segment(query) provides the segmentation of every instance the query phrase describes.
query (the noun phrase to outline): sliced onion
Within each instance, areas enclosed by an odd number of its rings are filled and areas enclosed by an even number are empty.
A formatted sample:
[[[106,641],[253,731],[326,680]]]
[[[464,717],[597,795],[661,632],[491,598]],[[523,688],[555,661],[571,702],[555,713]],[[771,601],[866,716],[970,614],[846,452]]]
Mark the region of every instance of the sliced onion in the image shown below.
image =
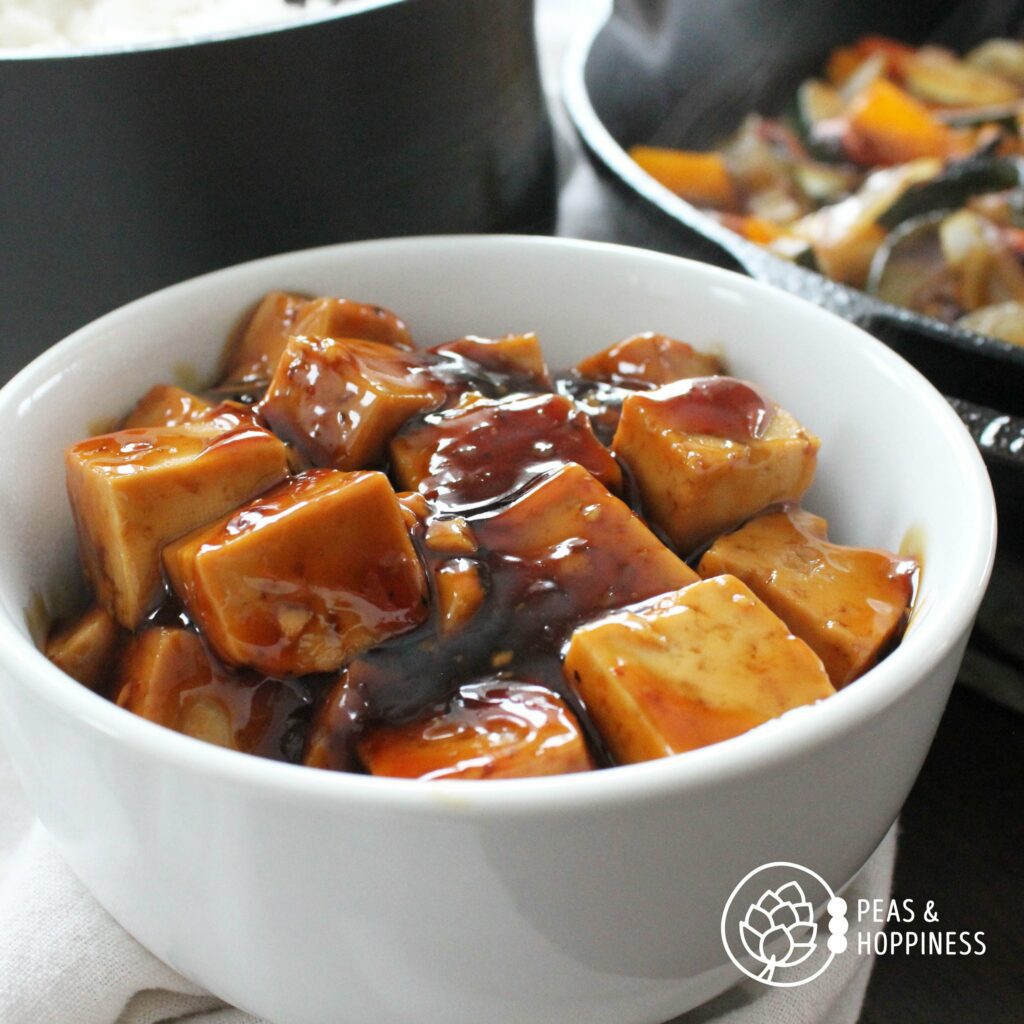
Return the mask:
[[[962,266],[976,252],[991,252],[1001,244],[997,227],[984,217],[969,209],[962,209],[944,218],[939,229],[939,234],[942,251],[946,260],[954,267]]]
[[[965,63],[980,70],[994,74],[1015,83],[1024,89],[1024,43],[1009,39],[990,39],[967,53],[964,59]]]
[[[1012,302],[1012,301],[984,307],[967,314],[956,321],[957,326],[1006,341],[1016,345],[1024,346],[1024,302]]]
[[[934,110],[934,114],[940,120],[952,126],[962,127],[1009,122],[1015,123],[1020,115],[1024,113],[1024,101],[1015,100],[1008,103],[984,106],[952,107]]]
[[[841,97],[846,104],[850,101],[877,79],[883,76],[887,69],[887,61],[884,53],[875,53],[864,60],[845,81],[839,90]]]
[[[841,167],[814,161],[804,161],[796,164],[793,169],[795,179],[802,192],[813,202],[818,205],[835,202],[848,195],[858,180],[857,172]]]
[[[804,81],[798,90],[797,97],[798,112],[806,132],[810,135],[818,124],[843,116],[847,101],[835,87],[819,79],[812,78]]]
[[[1021,97],[1021,87],[1004,78],[961,61],[947,51],[930,47],[923,47],[903,63],[903,84],[913,94],[923,101],[949,107],[986,106],[1008,104]]]
[[[818,248],[828,249],[843,245],[875,225],[880,217],[911,185],[930,180],[940,173],[944,163],[936,158],[924,158],[890,168],[875,171],[867,177],[859,190],[841,202],[826,207],[805,217],[794,226],[794,232]]]

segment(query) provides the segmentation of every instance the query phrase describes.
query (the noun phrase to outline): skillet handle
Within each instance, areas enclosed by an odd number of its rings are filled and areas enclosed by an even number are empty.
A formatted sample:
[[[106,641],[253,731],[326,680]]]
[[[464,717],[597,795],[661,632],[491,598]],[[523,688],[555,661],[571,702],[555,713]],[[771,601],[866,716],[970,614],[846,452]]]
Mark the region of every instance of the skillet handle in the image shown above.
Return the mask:
[[[1000,413],[995,410],[958,398],[945,396],[973,437],[990,468],[999,467],[1011,468],[1024,473],[1024,418]]]
[[[1017,565],[1024,557],[1024,521],[1019,512],[1024,503],[1024,418],[1007,415],[962,399],[947,397],[948,401],[973,437],[983,457],[990,476],[996,500],[999,523],[999,548],[1004,560],[1011,559]]]

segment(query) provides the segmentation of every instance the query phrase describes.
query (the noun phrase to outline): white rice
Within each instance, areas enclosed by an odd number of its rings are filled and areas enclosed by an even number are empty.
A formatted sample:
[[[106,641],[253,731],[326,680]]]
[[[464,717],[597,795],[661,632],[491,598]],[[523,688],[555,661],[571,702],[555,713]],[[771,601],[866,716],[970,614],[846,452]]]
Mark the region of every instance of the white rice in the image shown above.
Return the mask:
[[[283,0],[0,0],[0,49],[60,51],[126,47],[143,43],[204,36],[216,33],[297,20],[329,10],[335,4],[330,0],[306,0],[304,5],[287,3]]]

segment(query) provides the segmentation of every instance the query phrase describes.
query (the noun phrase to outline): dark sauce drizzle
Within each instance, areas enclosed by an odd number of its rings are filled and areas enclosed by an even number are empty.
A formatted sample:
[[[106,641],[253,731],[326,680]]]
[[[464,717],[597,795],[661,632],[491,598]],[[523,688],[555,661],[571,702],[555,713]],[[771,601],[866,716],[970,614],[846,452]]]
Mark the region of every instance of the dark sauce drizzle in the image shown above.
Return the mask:
[[[345,698],[352,702],[346,725],[330,738],[336,761],[358,768],[353,747],[364,732],[379,724],[400,725],[443,710],[463,684],[488,677],[538,683],[559,694],[576,716],[598,767],[614,763],[575,691],[565,683],[561,668],[562,651],[574,627],[590,615],[544,574],[542,566],[483,546],[470,558],[478,568],[485,593],[484,603],[468,624],[447,637],[439,629],[440,607],[434,586],[434,570],[453,556],[448,552],[435,552],[423,541],[427,526],[420,524],[412,530],[414,544],[427,570],[432,612],[425,625],[374,648],[352,662],[345,670],[350,691]],[[466,517],[471,528],[506,508],[537,482],[536,478],[489,506]]]

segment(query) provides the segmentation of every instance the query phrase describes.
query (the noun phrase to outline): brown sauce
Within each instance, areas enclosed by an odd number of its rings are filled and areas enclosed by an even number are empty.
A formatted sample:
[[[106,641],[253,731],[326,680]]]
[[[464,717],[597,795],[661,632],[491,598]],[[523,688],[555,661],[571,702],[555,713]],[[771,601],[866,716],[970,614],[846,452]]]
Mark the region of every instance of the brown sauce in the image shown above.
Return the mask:
[[[438,510],[464,510],[483,506],[517,490],[544,473],[573,461],[584,466],[613,491],[621,490],[621,472],[607,449],[595,438],[585,413],[576,410],[570,400],[560,395],[522,395],[499,401],[482,400],[471,406],[422,417],[402,429],[392,447],[408,455],[411,475],[422,476],[420,480],[405,479],[405,472],[399,472],[399,483],[421,492]]]
[[[464,516],[480,547],[472,559],[478,567],[487,592],[484,605],[465,627],[446,637],[439,628],[440,604],[431,592],[431,618],[422,628],[376,648],[351,663],[346,670],[348,714],[336,714],[330,766],[352,768],[352,750],[362,731],[377,724],[402,724],[443,708],[465,682],[495,675],[540,683],[559,694],[577,715],[596,763],[607,766],[611,759],[574,691],[565,684],[561,668],[562,650],[575,626],[595,615],[687,584],[693,577],[682,563],[659,544],[617,499],[609,499],[600,484],[578,471],[554,472],[486,508]],[[451,553],[434,550],[424,543],[425,525],[419,523],[413,535],[431,581]],[[550,525],[543,523],[545,502],[550,502]],[[524,523],[535,525],[524,534]]]
[[[657,403],[665,423],[681,433],[704,435],[736,441],[748,441],[762,438],[775,412],[775,406],[748,383],[728,377],[716,376],[684,380],[664,387],[643,397],[644,402]]]
[[[481,681],[500,687],[503,680],[546,687],[561,697],[576,716],[596,766],[610,766],[612,758],[575,691],[564,680],[561,658],[574,627],[598,615],[686,585],[696,577],[631,511],[643,516],[633,479],[608,453],[624,401],[633,395],[658,404],[675,430],[743,441],[763,437],[776,408],[750,384],[723,376],[683,380],[654,391],[641,380],[597,381],[569,372],[552,379],[495,361],[483,365],[452,344],[432,353],[398,351],[397,360],[444,395],[438,406],[415,416],[396,435],[397,446],[425,452],[422,475],[411,484],[398,460],[388,470],[396,490],[417,490],[415,503],[403,497],[412,543],[425,571],[429,611],[424,622],[363,652],[338,673],[279,678],[222,664],[202,639],[211,664],[210,677],[188,688],[189,699],[210,700],[225,710],[238,750],[295,763],[307,758],[314,722],[329,722],[317,764],[359,772],[358,744],[374,727],[398,727],[458,705],[460,691]],[[261,427],[260,383],[248,381],[210,393],[214,402],[230,397],[203,418],[230,431],[216,445]],[[476,573],[484,597],[459,627],[446,630],[436,579],[453,568]],[[276,506],[275,491],[224,521],[221,532],[235,537],[266,525],[300,501],[293,478],[287,508]],[[165,598],[140,629],[170,627],[200,632],[169,586]],[[159,438],[142,428],[129,462],[144,466]],[[116,660],[97,691],[117,701],[124,677]],[[298,487],[316,488],[320,473],[314,469]],[[317,586],[315,570],[294,573]],[[550,531],[544,516],[553,507]]]
[[[445,448],[447,411],[426,413],[412,419],[399,436],[428,432],[443,441],[424,488],[431,516],[411,530],[415,548],[427,571],[430,616],[422,625],[359,656],[342,671],[346,686],[332,719],[330,767],[363,770],[354,751],[361,736],[378,724],[400,725],[446,708],[464,685],[486,678],[533,681],[559,694],[578,719],[596,765],[607,766],[613,761],[572,687],[566,686],[561,667],[562,652],[575,626],[601,612],[638,601],[687,582],[636,560],[635,552],[620,534],[563,536],[558,544],[527,555],[515,548],[516,531],[505,528],[539,485],[568,462],[581,462],[625,492],[626,501],[635,505],[635,489],[591,430],[591,423],[609,441],[623,397],[641,390],[561,375],[555,380],[556,394],[523,393],[521,376],[484,367],[456,352],[417,356],[430,362],[430,375],[445,382],[449,408],[471,391],[492,400],[475,415],[470,444]],[[276,679],[219,665],[213,696],[227,707],[239,741],[253,754],[288,761],[302,760],[313,711],[322,701],[338,698],[336,675]],[[465,626],[445,636],[434,575],[453,555],[424,541],[431,521],[443,520],[458,509],[479,545],[468,561],[477,566],[485,593],[483,605]],[[680,417],[710,428],[749,435],[758,430],[768,405],[749,386],[711,378],[681,392],[676,401]],[[168,586],[165,601],[147,620],[146,627],[175,625],[199,632]],[[222,528],[229,533],[246,533],[277,513],[270,495],[254,511],[236,514]],[[250,415],[227,408],[235,412],[238,432],[250,425]],[[105,695],[116,700],[117,678],[113,672]],[[580,571],[566,576],[561,567],[575,559]],[[138,458],[145,459],[148,438],[142,436]],[[565,396],[568,391],[584,408],[578,412]],[[725,396],[726,410],[715,413],[714,405]],[[493,403],[514,396],[504,408]]]
[[[573,401],[578,409],[588,416],[594,432],[603,445],[610,445],[618,425],[623,401],[631,394],[652,389],[651,385],[636,383],[627,385],[587,379],[571,372],[556,376],[554,383],[555,391]]]

